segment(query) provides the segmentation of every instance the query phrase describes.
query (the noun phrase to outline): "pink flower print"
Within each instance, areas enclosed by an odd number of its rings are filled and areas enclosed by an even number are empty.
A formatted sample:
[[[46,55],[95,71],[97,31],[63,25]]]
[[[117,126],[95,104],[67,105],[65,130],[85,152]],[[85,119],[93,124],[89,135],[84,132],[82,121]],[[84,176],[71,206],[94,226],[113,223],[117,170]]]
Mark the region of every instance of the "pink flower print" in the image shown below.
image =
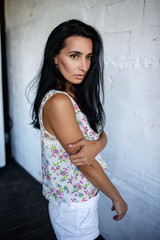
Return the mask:
[[[56,157],[56,155],[60,152],[56,149],[53,149],[52,152],[52,156],[55,157]]]
[[[66,158],[67,160],[69,156],[69,155],[65,153],[62,153],[64,154],[60,156],[60,160],[61,158],[64,162]]]
[[[67,168],[63,168],[66,172],[68,170],[68,166]]]
[[[88,127],[84,127],[85,131],[88,132],[89,130],[89,128]]]
[[[48,181],[49,180],[50,182],[51,178],[49,175],[48,175],[46,175]]]
[[[81,190],[82,188],[83,187],[79,184],[75,184],[74,187],[75,188],[77,188],[77,190]]]
[[[76,113],[81,112],[77,104],[74,104],[74,108]]]
[[[88,194],[88,190],[83,191],[87,194]]]
[[[76,201],[75,197],[73,200],[71,197],[71,201],[74,202]]]
[[[74,104],[74,109],[77,110],[78,109],[78,105],[76,104]]]
[[[67,171],[68,169],[67,168],[63,168],[64,171],[62,171],[59,173],[63,176],[67,175]]]
[[[55,149],[52,151],[56,154],[58,154],[60,152],[56,149]]]
[[[95,194],[95,190],[93,188],[91,192],[94,197]]]
[[[60,190],[56,190],[57,195],[62,195],[62,192]]]
[[[60,161],[64,159],[64,155],[59,155],[58,158]]]
[[[72,179],[70,178],[68,178],[68,182],[66,182],[72,184]]]
[[[65,176],[67,174],[66,171],[62,171],[61,170],[60,175]]]
[[[83,116],[82,121],[86,122],[86,120]]]
[[[85,197],[84,199],[83,197],[82,202],[86,201]]]
[[[69,156],[69,154],[65,154],[65,155],[66,160]]]
[[[84,175],[83,174],[79,174],[81,175],[81,181],[84,177]]]
[[[51,169],[55,172],[56,170],[52,165]]]

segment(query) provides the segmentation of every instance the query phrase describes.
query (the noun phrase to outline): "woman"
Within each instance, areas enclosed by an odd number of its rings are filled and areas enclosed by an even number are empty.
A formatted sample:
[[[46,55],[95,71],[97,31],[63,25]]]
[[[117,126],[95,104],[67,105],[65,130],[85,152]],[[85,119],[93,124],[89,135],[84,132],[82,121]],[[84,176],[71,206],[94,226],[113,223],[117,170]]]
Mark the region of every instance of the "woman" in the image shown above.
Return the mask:
[[[104,115],[100,95],[103,91],[103,55],[101,38],[95,29],[77,20],[71,20],[61,24],[52,31],[46,44],[43,63],[39,78],[38,87],[33,109],[33,121],[34,127],[39,128],[41,132],[42,160],[42,175],[43,194],[49,201],[49,212],[51,221],[58,240],[88,240],[99,239],[98,220],[97,207],[99,190],[112,200],[113,205],[111,210],[116,210],[117,214],[112,219],[119,220],[124,217],[127,210],[127,205],[117,190],[110,181],[104,172],[106,165],[99,153],[105,146],[107,142],[107,138],[103,130],[104,122]]]

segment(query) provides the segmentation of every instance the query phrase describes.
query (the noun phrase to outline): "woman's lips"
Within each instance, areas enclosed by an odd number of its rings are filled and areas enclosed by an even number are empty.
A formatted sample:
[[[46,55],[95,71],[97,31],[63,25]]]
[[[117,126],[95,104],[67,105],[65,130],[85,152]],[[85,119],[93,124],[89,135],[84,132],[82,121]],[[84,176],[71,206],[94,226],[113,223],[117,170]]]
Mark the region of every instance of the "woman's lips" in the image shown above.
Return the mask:
[[[74,76],[78,79],[83,79],[84,77],[84,75],[76,75]]]

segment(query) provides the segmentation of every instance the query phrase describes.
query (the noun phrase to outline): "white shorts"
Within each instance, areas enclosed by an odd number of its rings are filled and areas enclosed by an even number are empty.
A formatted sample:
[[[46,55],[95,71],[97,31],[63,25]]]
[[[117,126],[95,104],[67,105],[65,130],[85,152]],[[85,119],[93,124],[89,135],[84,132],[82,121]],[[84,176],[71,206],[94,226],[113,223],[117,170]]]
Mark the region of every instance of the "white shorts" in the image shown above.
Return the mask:
[[[49,201],[49,213],[51,222],[56,235],[58,240],[93,240],[97,238],[99,234],[98,223],[98,204],[99,194],[96,195],[96,196],[92,198],[87,201],[79,203],[65,203],[59,204],[52,201]]]

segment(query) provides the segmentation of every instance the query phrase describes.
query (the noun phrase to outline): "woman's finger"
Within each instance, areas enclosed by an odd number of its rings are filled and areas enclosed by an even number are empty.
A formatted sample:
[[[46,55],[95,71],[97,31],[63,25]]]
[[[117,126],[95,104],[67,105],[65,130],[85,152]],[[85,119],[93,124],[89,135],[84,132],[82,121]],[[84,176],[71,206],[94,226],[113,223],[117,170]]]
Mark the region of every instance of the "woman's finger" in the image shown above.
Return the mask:
[[[114,211],[115,209],[114,205],[112,205],[111,211]]]
[[[75,164],[73,161],[72,163],[76,166],[89,166],[88,162],[84,163],[76,161]]]
[[[74,143],[72,143],[68,144],[68,147],[72,148],[76,147],[81,146],[85,143],[83,143],[84,141],[84,139],[80,139],[80,140]]]
[[[72,160],[70,161],[74,164],[77,164],[78,163],[83,165],[88,163],[88,161],[80,158],[78,160],[76,157],[76,160]]]
[[[81,153],[78,152],[74,154],[73,153],[70,155],[70,159],[71,161],[80,159],[81,157]]]

